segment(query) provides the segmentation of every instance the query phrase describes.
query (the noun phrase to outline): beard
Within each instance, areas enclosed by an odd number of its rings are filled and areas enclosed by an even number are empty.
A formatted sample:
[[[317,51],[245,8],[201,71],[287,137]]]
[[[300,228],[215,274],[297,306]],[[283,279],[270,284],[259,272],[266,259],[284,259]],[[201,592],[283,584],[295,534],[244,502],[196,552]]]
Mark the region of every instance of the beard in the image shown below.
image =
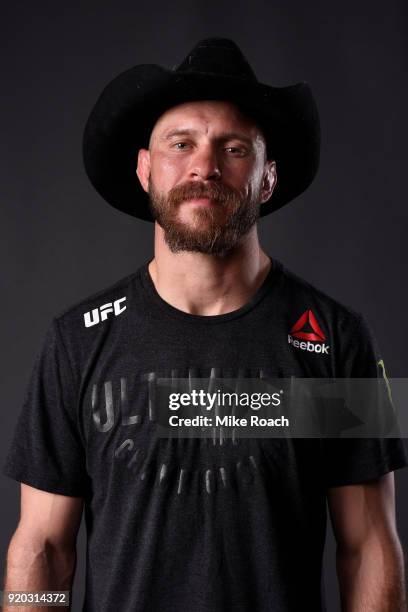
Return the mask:
[[[163,229],[165,242],[173,253],[184,251],[198,252],[208,254],[225,255],[234,248],[242,237],[246,235],[259,218],[260,210],[260,188],[254,193],[244,195],[237,190],[222,183],[213,182],[209,184],[189,182],[176,186],[166,194],[162,194],[157,191],[150,176],[149,181],[149,193],[150,209],[153,217]],[[190,208],[188,220],[183,221],[180,206],[186,199],[209,197],[216,203],[210,206],[198,205]]]

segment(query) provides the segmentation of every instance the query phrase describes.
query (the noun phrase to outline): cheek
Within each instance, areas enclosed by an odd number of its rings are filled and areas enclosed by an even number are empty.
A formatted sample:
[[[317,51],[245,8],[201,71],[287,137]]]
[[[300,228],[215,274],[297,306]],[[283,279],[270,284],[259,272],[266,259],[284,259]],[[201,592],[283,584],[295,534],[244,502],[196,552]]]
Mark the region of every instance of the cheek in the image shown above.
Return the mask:
[[[222,176],[225,182],[238,189],[246,193],[252,192],[256,187],[259,181],[258,173],[254,172],[253,163],[241,163],[231,164],[231,163],[225,165],[222,171]]]
[[[250,189],[252,193],[257,193],[260,189],[262,185],[263,175],[263,169],[260,167],[256,169],[252,168],[248,180]]]
[[[158,153],[152,158],[151,165],[151,176],[154,183],[158,189],[166,191],[171,188],[182,179],[184,172],[184,168],[185,164],[181,158],[177,159]]]

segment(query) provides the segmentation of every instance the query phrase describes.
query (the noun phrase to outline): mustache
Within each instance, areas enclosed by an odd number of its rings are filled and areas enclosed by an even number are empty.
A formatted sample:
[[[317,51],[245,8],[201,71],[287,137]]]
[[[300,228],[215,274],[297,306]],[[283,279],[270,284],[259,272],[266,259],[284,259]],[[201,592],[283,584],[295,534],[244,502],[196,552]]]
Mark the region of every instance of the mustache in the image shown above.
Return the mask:
[[[203,183],[188,182],[177,186],[171,189],[168,194],[168,200],[172,205],[176,205],[188,199],[195,198],[200,198],[207,197],[220,203],[228,203],[232,201],[235,201],[241,197],[241,195],[237,190],[222,183],[211,183],[207,185]]]

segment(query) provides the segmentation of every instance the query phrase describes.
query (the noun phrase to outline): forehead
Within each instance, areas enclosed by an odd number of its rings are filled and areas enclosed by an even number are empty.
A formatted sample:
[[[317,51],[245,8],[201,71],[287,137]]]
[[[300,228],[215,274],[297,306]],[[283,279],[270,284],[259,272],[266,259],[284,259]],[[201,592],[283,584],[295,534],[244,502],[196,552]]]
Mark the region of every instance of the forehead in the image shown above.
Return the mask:
[[[259,139],[263,141],[263,136],[261,131],[253,120],[242,112],[236,105],[227,101],[208,100],[204,101],[197,101],[187,102],[174,106],[163,113],[156,122],[151,133],[152,138],[163,135],[168,131],[174,129],[188,129],[201,131],[204,133],[215,133],[225,131],[239,131],[255,140]]]

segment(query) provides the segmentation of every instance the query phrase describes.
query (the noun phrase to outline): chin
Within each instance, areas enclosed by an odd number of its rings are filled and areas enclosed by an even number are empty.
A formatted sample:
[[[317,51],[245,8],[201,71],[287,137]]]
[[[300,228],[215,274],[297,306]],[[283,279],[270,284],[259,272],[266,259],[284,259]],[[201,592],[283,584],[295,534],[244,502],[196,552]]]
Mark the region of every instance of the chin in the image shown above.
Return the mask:
[[[225,211],[221,208],[210,207],[192,207],[188,210],[181,210],[176,221],[188,227],[195,228],[204,227],[208,228],[214,226],[214,224],[219,225],[226,221]]]

